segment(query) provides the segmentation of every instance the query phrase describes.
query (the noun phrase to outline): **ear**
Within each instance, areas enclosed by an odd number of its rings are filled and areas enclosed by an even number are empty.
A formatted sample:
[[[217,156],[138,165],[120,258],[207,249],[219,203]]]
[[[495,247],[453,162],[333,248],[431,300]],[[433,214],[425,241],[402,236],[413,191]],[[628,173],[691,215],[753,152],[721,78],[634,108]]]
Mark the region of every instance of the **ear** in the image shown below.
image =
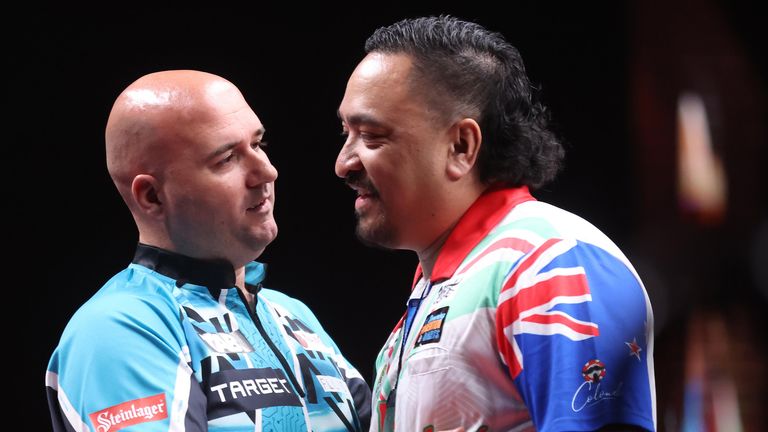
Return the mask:
[[[448,177],[452,180],[457,180],[463,177],[469,173],[475,165],[479,154],[482,140],[482,135],[478,123],[473,119],[467,117],[456,122],[451,129],[451,138],[453,142],[451,146],[446,169]]]
[[[162,214],[164,209],[160,197],[160,187],[159,182],[154,176],[147,174],[138,174],[133,180],[131,187],[131,193],[135,205],[143,213],[152,217],[157,217]]]

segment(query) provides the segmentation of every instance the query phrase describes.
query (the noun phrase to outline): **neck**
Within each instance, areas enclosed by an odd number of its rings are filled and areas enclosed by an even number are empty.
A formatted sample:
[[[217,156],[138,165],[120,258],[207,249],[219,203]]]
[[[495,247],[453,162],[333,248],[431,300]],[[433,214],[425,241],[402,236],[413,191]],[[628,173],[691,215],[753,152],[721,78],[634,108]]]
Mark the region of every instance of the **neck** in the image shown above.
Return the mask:
[[[454,223],[423,250],[417,252],[424,277],[428,279],[431,277],[432,272],[440,251],[442,247],[452,231],[456,223]]]
[[[477,181],[473,181],[467,186],[456,191],[451,195],[450,200],[443,201],[452,203],[448,207],[436,212],[445,216],[447,221],[451,221],[441,233],[425,248],[417,252],[424,277],[430,279],[440,251],[455,227],[461,219],[465,213],[482,194],[487,187]]]
[[[252,310],[255,306],[255,295],[247,290],[245,287],[245,267],[241,267],[235,270],[235,284],[237,288],[242,293],[248,304]]]

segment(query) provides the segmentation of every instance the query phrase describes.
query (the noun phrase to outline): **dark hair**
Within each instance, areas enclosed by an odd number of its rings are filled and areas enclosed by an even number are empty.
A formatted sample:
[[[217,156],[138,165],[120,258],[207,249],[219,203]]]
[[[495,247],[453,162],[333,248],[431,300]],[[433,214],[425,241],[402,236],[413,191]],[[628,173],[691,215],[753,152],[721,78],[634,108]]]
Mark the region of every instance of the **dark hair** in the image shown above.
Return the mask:
[[[553,179],[559,170],[564,154],[563,147],[548,126],[548,116],[544,106],[536,100],[535,89],[531,85],[518,50],[505,40],[501,34],[490,31],[475,23],[460,20],[450,16],[404,19],[389,26],[379,28],[366,40],[365,52],[402,53],[412,56],[414,67],[414,84],[434,90],[427,96],[435,106],[448,106],[454,111],[446,114],[467,116],[475,119],[481,127],[483,142],[478,159],[480,179],[486,184],[501,182],[511,186],[526,185],[532,188],[540,187]]]

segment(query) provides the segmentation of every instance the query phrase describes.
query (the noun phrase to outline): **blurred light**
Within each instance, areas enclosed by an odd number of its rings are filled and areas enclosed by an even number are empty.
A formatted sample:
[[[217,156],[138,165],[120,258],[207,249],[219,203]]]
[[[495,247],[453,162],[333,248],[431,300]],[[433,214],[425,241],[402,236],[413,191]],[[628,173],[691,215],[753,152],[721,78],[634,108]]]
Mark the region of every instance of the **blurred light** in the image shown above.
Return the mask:
[[[768,219],[764,219],[760,224],[753,239],[751,258],[751,265],[756,285],[758,289],[767,300],[768,298]]]
[[[698,222],[708,225],[719,224],[724,218],[726,207],[727,183],[721,160],[714,152],[705,105],[701,97],[693,93],[683,93],[678,100],[678,197],[680,208],[684,215],[692,215]]]
[[[737,389],[731,370],[733,366],[732,359],[733,347],[730,341],[734,339],[733,328],[729,328],[723,317],[716,313],[704,313],[700,312],[693,315],[690,321],[686,341],[686,350],[683,415],[681,431],[686,432],[740,432],[744,430],[740,413]]]

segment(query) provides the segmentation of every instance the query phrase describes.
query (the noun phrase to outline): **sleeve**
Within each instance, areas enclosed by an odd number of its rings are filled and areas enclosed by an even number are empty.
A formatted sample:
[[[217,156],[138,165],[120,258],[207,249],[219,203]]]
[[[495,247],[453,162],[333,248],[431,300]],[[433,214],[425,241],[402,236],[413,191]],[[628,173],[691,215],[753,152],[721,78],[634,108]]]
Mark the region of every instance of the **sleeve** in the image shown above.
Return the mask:
[[[312,311],[302,302],[296,299],[291,298],[298,312],[305,324],[312,328],[318,336],[322,339],[323,343],[330,347],[334,353],[334,360],[340,371],[353,399],[355,407],[362,431],[368,431],[371,418],[371,401],[372,393],[369,385],[364,379],[357,369],[345,358],[336,344],[324,329]]]
[[[513,380],[530,413],[537,431],[577,430],[594,430],[609,424],[627,424],[655,430],[655,399],[652,356],[652,313],[642,284],[624,257],[618,257],[596,246],[576,241],[552,239],[527,254],[504,279],[499,295],[496,316],[497,346]]]
[[[205,398],[189,364],[190,360],[178,311],[165,299],[143,299],[126,295],[112,297],[107,301],[88,302],[70,321],[51,359],[46,377],[48,396],[54,431],[107,431],[120,429],[127,431],[166,431],[175,426],[187,431],[207,430]]]

